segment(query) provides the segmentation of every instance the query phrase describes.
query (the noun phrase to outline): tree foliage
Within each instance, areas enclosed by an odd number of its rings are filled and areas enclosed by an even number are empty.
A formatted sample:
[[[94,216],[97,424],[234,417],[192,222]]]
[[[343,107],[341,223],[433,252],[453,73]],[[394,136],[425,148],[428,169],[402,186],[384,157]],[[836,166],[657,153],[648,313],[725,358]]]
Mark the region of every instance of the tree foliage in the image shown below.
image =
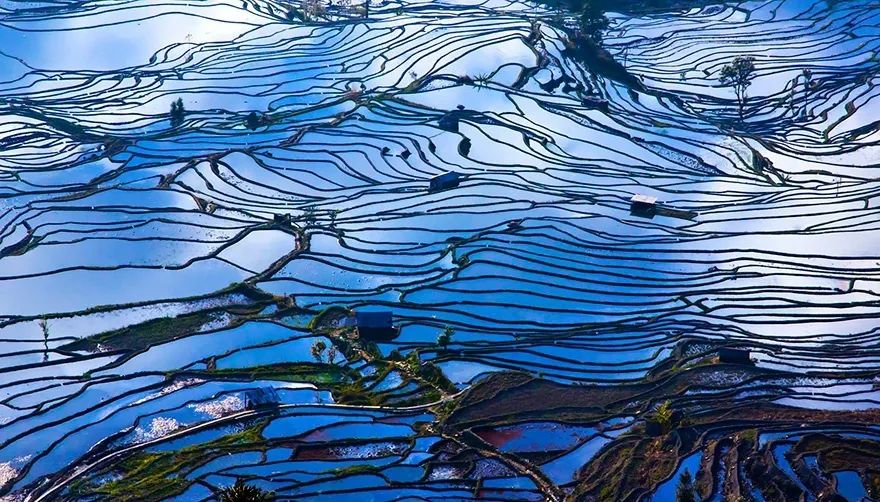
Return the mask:
[[[245,484],[240,478],[233,486],[221,489],[218,494],[218,498],[219,502],[269,502],[272,498],[271,493],[254,486]]]
[[[177,127],[182,124],[186,113],[182,99],[178,98],[176,101],[172,102],[170,112],[170,120],[173,127]]]
[[[738,56],[733,61],[722,68],[720,80],[722,84],[733,88],[736,94],[739,108],[740,119],[743,119],[743,110],[746,98],[746,91],[753,81],[755,68],[754,61],[754,57],[748,56]]]
[[[673,412],[670,401],[667,400],[659,405],[654,414],[654,418],[661,426],[664,433],[669,432],[672,428],[673,416]]]
[[[251,130],[255,130],[260,126],[262,122],[261,118],[255,111],[251,111],[248,115],[246,119],[246,126]]]
[[[676,493],[676,502],[696,502],[695,489],[693,481],[690,473],[687,469],[680,475]]]
[[[405,362],[407,366],[409,371],[416,374],[421,366],[421,362],[419,353],[417,349],[413,349],[405,358]]]
[[[323,356],[325,349],[326,351],[327,346],[325,342],[321,340],[316,340],[311,347],[311,353],[314,358],[318,363],[323,362]]]
[[[583,4],[578,20],[580,29],[582,33],[596,42],[600,42],[602,38],[602,32],[608,27],[609,22],[603,11],[594,0],[586,0]]]
[[[445,348],[451,341],[454,334],[454,329],[448,325],[444,330],[438,337],[437,344]]]

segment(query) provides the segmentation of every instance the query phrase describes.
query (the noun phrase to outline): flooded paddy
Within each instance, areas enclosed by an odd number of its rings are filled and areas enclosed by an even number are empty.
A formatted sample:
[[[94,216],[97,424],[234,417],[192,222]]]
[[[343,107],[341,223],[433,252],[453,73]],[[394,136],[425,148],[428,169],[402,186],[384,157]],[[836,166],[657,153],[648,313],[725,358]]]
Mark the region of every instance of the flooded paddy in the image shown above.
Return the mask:
[[[880,499],[880,216],[879,7],[863,0],[763,0],[751,2],[674,2],[650,10],[635,2],[608,9],[600,50],[575,30],[571,10],[497,0],[332,2],[261,0],[0,2],[0,496],[7,500],[207,500],[239,480],[289,499],[670,500],[686,470],[702,500]],[[756,58],[741,117],[734,90],[719,83],[722,68],[741,54]],[[394,336],[367,336],[358,313],[392,311]],[[630,209],[633,195],[657,198],[659,210],[646,216]],[[459,175],[445,190],[428,190],[432,179],[449,171]]]

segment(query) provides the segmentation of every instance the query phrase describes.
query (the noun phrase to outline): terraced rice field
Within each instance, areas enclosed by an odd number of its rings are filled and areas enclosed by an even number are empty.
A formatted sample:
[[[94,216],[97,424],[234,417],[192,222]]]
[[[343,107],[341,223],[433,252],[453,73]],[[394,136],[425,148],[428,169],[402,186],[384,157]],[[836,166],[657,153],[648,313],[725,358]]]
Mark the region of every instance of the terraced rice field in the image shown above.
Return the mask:
[[[239,480],[289,500],[675,500],[680,474],[688,471],[702,500],[876,500],[880,494],[880,8],[873,0],[764,0],[707,5],[696,1],[647,10],[624,2],[609,11],[601,51],[577,36],[569,11],[503,0],[333,2],[265,0],[0,0],[0,496],[4,500],[207,500]],[[754,56],[755,72],[741,118],[733,90],[718,83],[722,67],[741,55]],[[391,309],[398,337],[378,341],[359,336],[350,313]],[[650,218],[630,212],[636,193],[657,198],[666,210]],[[450,171],[460,174],[458,187],[428,191],[430,179]],[[747,350],[752,364],[718,360],[719,347]],[[179,99],[186,112],[173,118],[168,110]]]

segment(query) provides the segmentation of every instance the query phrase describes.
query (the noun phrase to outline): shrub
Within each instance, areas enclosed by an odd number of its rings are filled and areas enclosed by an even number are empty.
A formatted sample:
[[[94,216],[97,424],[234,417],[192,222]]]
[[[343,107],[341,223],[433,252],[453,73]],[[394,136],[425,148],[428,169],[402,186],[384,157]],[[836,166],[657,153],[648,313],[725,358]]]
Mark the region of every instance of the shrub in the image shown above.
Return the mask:
[[[245,484],[242,480],[238,480],[233,486],[221,489],[218,493],[218,502],[268,502],[272,497],[271,493],[254,486]]]
[[[409,370],[413,373],[417,373],[421,365],[420,356],[417,349],[413,349],[405,358],[405,362]]]
[[[258,128],[262,124],[262,120],[260,116],[256,112],[252,111],[248,115],[246,119],[246,125],[250,130],[254,130]]]
[[[676,493],[676,502],[696,502],[695,491],[693,481],[690,473],[687,469],[680,475]]]
[[[311,347],[311,353],[317,362],[323,362],[323,354],[326,349],[326,344],[321,340],[316,340]]]
[[[186,111],[182,99],[178,98],[176,101],[172,102],[170,112],[170,119],[172,127],[179,127],[183,122],[185,117]]]
[[[655,420],[660,424],[664,432],[669,432],[672,428],[673,416],[673,412],[671,408],[671,404],[668,400],[659,405],[654,414]]]
[[[441,332],[437,339],[437,344],[445,348],[451,341],[454,334],[454,330],[451,326],[446,326],[442,333]]]

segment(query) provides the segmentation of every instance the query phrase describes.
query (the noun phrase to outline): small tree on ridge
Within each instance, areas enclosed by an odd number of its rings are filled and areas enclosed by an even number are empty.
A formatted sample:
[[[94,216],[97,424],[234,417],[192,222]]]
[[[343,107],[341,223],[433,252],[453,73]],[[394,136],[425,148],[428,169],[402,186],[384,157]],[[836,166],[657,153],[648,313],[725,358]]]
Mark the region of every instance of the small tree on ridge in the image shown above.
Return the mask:
[[[754,57],[748,56],[738,56],[731,63],[724,66],[721,71],[720,81],[723,85],[728,86],[733,88],[736,94],[738,104],[740,120],[742,120],[747,88],[751,85],[755,68],[754,63]]]
[[[182,99],[178,98],[176,101],[172,102],[170,112],[170,119],[172,127],[179,127],[183,122],[185,117],[186,111]]]
[[[676,502],[696,502],[695,489],[693,481],[690,473],[687,469],[680,475],[676,493]]]

